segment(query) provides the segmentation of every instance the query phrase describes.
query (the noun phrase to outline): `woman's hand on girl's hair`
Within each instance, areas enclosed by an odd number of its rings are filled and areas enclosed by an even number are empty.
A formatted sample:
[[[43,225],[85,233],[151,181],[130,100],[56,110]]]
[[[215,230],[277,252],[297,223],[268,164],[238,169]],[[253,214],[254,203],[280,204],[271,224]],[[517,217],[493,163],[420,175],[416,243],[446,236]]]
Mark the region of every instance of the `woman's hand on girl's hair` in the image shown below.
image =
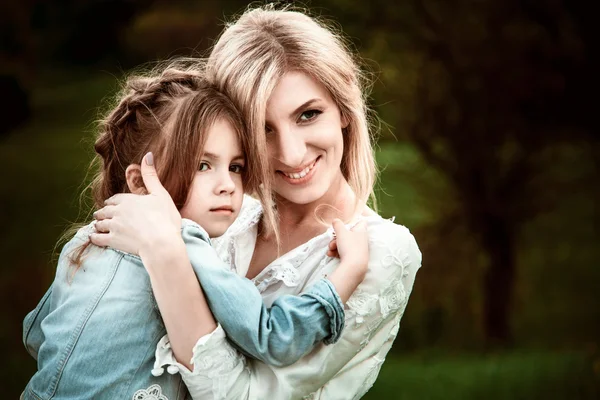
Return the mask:
[[[102,247],[107,246],[133,254],[142,256],[143,253],[154,252],[166,247],[171,243],[176,243],[181,240],[181,217],[169,194],[162,185],[158,177],[154,166],[152,153],[148,153],[144,158],[141,167],[141,173],[148,195],[124,194],[117,194],[106,200],[103,208],[94,213],[96,232],[90,235],[91,242]]]

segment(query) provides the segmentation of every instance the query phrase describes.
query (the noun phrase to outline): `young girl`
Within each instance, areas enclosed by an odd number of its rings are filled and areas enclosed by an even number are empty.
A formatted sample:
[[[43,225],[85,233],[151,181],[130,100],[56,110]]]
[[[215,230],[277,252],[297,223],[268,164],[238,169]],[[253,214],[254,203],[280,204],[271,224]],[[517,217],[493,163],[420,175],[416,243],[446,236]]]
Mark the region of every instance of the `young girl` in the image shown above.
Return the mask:
[[[344,327],[343,303],[365,275],[368,255],[366,232],[362,226],[348,232],[341,224],[336,225],[337,241],[354,247],[353,257],[344,257],[336,273],[314,285],[311,290],[300,296],[284,296],[266,309],[254,284],[226,269],[210,245],[209,237],[221,236],[236,218],[242,205],[243,191],[253,192],[262,179],[254,172],[251,143],[238,112],[229,99],[210,86],[199,72],[169,67],[153,78],[129,78],[118,104],[102,122],[95,148],[102,166],[91,186],[97,208],[112,195],[125,192],[147,194],[138,162],[143,159],[143,165],[161,164],[157,172],[183,219],[180,233],[188,256],[205,293],[199,289],[196,278],[186,280],[176,273],[171,277],[184,292],[191,287],[204,302],[208,300],[215,316],[233,344],[246,354],[269,364],[282,366],[292,364],[320,342],[335,343]],[[95,246],[89,240],[90,231],[108,229],[118,231],[118,226],[104,221],[81,229],[62,249],[54,282],[39,304],[24,320],[24,344],[38,363],[38,371],[31,379],[22,395],[22,399],[182,399],[188,394],[174,361],[155,363],[155,349],[171,351],[165,333],[180,329],[171,311],[163,324],[158,308],[181,308],[194,323],[185,333],[196,340],[219,327],[206,305],[191,310],[186,304],[170,304],[170,297],[152,297],[153,286],[166,284],[146,271],[139,257],[127,252]],[[191,369],[191,354],[181,354],[173,347],[173,353]],[[169,365],[167,374],[162,373],[164,365]],[[145,217],[152,220],[152,212]]]

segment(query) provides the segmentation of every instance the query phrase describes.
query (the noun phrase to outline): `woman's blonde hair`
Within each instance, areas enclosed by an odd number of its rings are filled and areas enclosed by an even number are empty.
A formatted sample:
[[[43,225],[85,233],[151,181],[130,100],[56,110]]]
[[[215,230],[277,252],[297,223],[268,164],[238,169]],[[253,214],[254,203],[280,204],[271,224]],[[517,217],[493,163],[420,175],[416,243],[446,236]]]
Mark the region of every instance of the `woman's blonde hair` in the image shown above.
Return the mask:
[[[343,175],[356,195],[356,209],[370,200],[375,208],[374,186],[377,173],[371,141],[369,114],[366,104],[368,84],[358,62],[341,35],[336,33],[332,27],[305,14],[287,7],[279,9],[272,5],[250,9],[243,13],[238,20],[227,26],[212,50],[206,65],[207,78],[231,98],[242,113],[255,145],[253,147],[266,152],[259,155],[262,176],[270,176],[266,151],[265,123],[266,105],[272,92],[284,74],[290,71],[302,71],[325,87],[340,110],[342,119],[349,124],[343,129],[344,149],[341,165]],[[268,221],[274,221],[273,201],[271,189],[271,182],[267,180],[262,185],[262,199],[265,203],[265,216]]]

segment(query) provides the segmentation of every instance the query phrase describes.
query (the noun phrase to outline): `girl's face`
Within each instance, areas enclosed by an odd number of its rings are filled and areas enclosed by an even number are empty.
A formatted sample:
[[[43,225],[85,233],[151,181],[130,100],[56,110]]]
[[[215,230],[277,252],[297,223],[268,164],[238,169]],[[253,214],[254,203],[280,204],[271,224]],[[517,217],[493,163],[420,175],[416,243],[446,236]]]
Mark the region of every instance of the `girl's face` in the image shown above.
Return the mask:
[[[237,216],[241,207],[243,196],[242,173],[245,164],[245,160],[237,133],[231,124],[226,119],[220,119],[208,130],[207,137],[200,166],[194,177],[187,201],[180,211],[182,217],[190,219],[202,226],[211,237],[221,236],[233,222]]]
[[[275,175],[274,188],[277,195],[295,204],[310,204],[322,198],[331,189],[335,190],[342,177],[340,166],[343,152],[343,141],[342,130],[344,126],[339,109],[323,86],[305,73],[295,71],[286,73],[275,88],[267,103],[266,118],[266,127],[268,148],[272,169]]]

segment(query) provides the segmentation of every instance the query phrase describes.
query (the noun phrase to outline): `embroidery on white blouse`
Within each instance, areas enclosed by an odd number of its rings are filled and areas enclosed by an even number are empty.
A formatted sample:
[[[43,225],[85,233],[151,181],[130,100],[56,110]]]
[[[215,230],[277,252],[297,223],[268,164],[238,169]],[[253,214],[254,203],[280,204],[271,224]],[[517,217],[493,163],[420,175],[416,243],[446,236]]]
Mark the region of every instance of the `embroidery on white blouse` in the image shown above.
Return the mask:
[[[382,365],[386,358],[380,358],[375,356],[373,357],[374,363],[370,367],[367,373],[365,381],[363,385],[363,390],[357,394],[354,398],[354,400],[360,399],[362,397],[371,389],[375,382],[379,373],[380,369]]]
[[[381,263],[384,268],[388,268],[394,265],[399,265],[402,269],[402,276],[406,276],[408,273],[406,267],[410,262],[410,258],[409,254],[401,249],[396,249],[396,251],[393,250],[382,259]]]
[[[405,289],[401,279],[397,277],[387,288],[382,291],[379,301],[382,315],[384,319],[390,314],[399,310],[405,305],[407,298]]]
[[[238,353],[234,348],[228,347],[205,355],[201,358],[194,358],[194,373],[204,375],[212,381],[212,390],[214,398],[218,400],[226,398],[227,390],[226,380],[227,372],[233,370],[240,362],[245,365],[245,358],[240,358]]]
[[[357,351],[357,353],[363,350],[367,345],[371,339],[373,335],[378,329],[381,324],[382,320],[378,318],[376,319],[371,321],[367,323],[366,329],[364,331],[363,338]]]
[[[154,384],[146,389],[141,389],[135,392],[131,400],[168,400],[167,396],[163,395],[161,386],[157,384]]]
[[[358,288],[352,295],[347,302],[347,306],[350,312],[346,315],[350,317],[354,316],[354,322],[355,326],[360,326],[364,321],[364,317],[370,315],[375,309],[377,303],[378,297],[377,295],[366,292]]]
[[[401,318],[403,314],[402,310],[394,319],[394,324],[389,333],[387,341],[393,341],[396,337],[399,331],[400,321]]]
[[[317,392],[314,392],[310,394],[303,397],[302,400],[316,400],[317,398]]]
[[[235,349],[230,347],[226,347],[220,350],[203,357],[198,360],[194,360],[194,373],[201,373],[209,378],[213,378],[217,376],[222,375],[228,371],[232,370],[240,360],[240,358]]]

